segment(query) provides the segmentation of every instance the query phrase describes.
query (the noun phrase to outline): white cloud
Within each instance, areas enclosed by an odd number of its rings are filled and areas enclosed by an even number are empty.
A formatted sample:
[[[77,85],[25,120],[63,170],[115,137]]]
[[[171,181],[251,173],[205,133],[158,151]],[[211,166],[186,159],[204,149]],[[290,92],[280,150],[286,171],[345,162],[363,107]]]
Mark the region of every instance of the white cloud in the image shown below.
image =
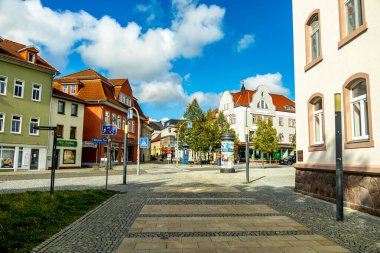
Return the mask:
[[[240,39],[238,43],[237,50],[239,52],[240,52],[245,49],[249,48],[254,42],[254,35],[250,34],[246,34],[243,36],[244,37]]]
[[[163,123],[169,120],[169,118],[167,117],[165,117],[160,120],[162,123]]]
[[[268,88],[269,92],[276,94],[289,95],[290,92],[289,89],[283,86],[282,77],[283,76],[279,73],[267,73],[269,74],[262,75],[258,75],[251,77],[245,79],[244,82],[246,89],[250,89],[253,90],[257,89],[257,87],[261,85],[265,85]]]
[[[191,77],[191,73],[187,73],[184,77],[184,81],[188,82],[189,81]]]

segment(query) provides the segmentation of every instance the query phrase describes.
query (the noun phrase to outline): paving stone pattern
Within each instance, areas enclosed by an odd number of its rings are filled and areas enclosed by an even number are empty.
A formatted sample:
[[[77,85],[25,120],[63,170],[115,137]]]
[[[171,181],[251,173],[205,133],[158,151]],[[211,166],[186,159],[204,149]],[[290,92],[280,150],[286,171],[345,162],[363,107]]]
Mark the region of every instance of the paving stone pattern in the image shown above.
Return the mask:
[[[379,218],[345,210],[345,222],[335,222],[335,212],[333,204],[296,193],[290,188],[280,187],[276,188],[271,185],[258,183],[253,186],[239,184],[235,182],[227,181],[204,183],[198,183],[167,179],[171,181],[155,180],[150,181],[144,178],[145,182],[137,182],[131,183],[126,187],[114,186],[119,189],[127,192],[115,196],[59,233],[35,248],[33,252],[172,252],[283,252],[380,252],[380,225]],[[275,231],[280,229],[254,231],[254,229],[235,231],[181,231],[177,230],[169,231],[133,231],[135,221],[155,221],[155,228],[167,226],[158,220],[176,220],[176,224],[181,228],[181,220],[185,222],[187,218],[204,222],[211,219],[215,221],[222,218],[217,224],[227,224],[231,226],[242,220],[249,222],[253,220],[268,220],[268,218],[285,219],[278,223],[271,223],[280,228],[280,224],[290,225],[283,231]],[[232,190],[225,192],[215,190],[193,191],[174,191],[167,187],[203,188],[215,188],[224,184],[227,188],[233,184],[238,191]],[[187,211],[184,205],[201,205],[198,212]],[[217,210],[216,206],[229,208],[230,213],[224,213]],[[246,205],[248,212],[239,211],[242,205]],[[157,191],[157,187],[164,187],[172,192],[166,192],[162,189]],[[170,211],[172,206],[177,206],[176,211]],[[215,173],[210,173],[211,178],[215,177]]]

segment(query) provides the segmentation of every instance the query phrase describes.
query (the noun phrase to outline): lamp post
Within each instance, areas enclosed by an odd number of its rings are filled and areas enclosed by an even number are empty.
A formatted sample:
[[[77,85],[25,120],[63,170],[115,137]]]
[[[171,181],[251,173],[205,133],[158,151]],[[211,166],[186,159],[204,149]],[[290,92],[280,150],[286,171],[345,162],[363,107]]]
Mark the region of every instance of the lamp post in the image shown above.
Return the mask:
[[[50,188],[50,194],[54,194],[55,182],[55,171],[57,168],[58,158],[56,150],[57,136],[57,127],[49,126],[34,126],[33,129],[38,130],[42,130],[53,131],[54,135],[53,140],[52,161],[51,181]]]
[[[192,122],[187,120],[185,121],[180,125],[178,129],[177,140],[177,149],[176,147],[178,155],[176,161],[176,169],[178,169],[179,152],[179,142],[180,128],[186,123],[188,123],[187,128],[191,128],[192,127],[191,123]]]
[[[138,110],[134,107],[132,107],[128,110],[129,112],[128,114],[127,112],[127,117],[128,121],[129,119],[133,120],[133,116],[132,111],[133,110],[136,112],[138,120],[138,138],[137,145],[138,143],[137,154],[137,175],[140,175],[140,118]]]
[[[343,220],[343,173],[342,140],[342,136],[341,113],[341,94],[339,93],[334,94],[335,110],[335,135],[336,157],[336,219],[339,221]]]
[[[123,182],[124,186],[126,184],[127,174],[127,158],[128,140],[128,126],[127,121],[124,126],[124,143],[123,158],[124,156],[123,163]],[[128,112],[127,114],[127,119],[128,117]]]

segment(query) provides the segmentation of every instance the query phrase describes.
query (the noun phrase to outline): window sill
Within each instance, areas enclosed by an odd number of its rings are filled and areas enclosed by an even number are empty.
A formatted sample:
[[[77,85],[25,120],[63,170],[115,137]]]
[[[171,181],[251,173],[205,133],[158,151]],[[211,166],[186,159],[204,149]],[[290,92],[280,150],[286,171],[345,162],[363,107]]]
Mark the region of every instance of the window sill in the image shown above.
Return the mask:
[[[372,140],[365,140],[361,141],[351,141],[344,143],[344,148],[347,149],[365,148],[369,148],[374,147],[374,141]]]
[[[318,64],[323,60],[323,56],[321,55],[319,56],[310,62],[304,67],[304,71],[306,72]]]
[[[21,135],[21,132],[9,132],[12,134]]]
[[[78,117],[78,115],[75,115],[71,114],[71,116],[76,117]]]
[[[321,151],[326,151],[326,145],[324,144],[320,144],[318,145],[312,145],[308,147],[308,151],[310,152]]]
[[[363,33],[367,31],[368,28],[367,23],[365,23],[362,25],[350,34],[341,39],[338,43],[338,49],[340,49],[351,42],[352,41]]]

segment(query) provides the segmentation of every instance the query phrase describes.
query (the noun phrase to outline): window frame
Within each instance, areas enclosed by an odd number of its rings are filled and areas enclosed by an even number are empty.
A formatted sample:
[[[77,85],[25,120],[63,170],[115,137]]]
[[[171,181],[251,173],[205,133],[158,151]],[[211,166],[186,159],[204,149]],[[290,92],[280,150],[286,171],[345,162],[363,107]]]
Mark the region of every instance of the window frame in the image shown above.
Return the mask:
[[[345,136],[344,149],[366,148],[374,147],[373,133],[372,124],[371,97],[370,90],[370,84],[369,75],[366,73],[358,73],[353,75],[344,83],[343,88],[343,106],[344,122]],[[368,138],[354,138],[353,130],[352,109],[351,93],[352,87],[360,81],[360,80],[364,80],[366,84],[366,96],[367,106]]]
[[[58,103],[57,113],[60,114],[65,115],[65,101],[63,101],[59,100]],[[63,104],[63,110],[61,113],[60,108],[60,104]]]
[[[310,14],[306,20],[305,25],[305,42],[306,64],[304,68],[305,73],[306,72],[315,66],[323,60],[322,47],[322,33],[321,18],[320,11],[321,10],[317,9]],[[319,55],[315,59],[311,59],[311,25],[312,22],[317,15],[318,17],[318,41]]]
[[[79,108],[78,104],[74,103],[72,103],[71,106],[71,116],[76,116],[77,118],[78,114],[78,108]],[[73,113],[73,107],[76,108],[75,111],[75,113]]]
[[[15,79],[14,82],[13,97],[18,98],[23,98],[24,96],[24,91],[25,81],[20,79]],[[20,85],[16,84],[16,82],[21,82],[21,92],[21,96],[17,96],[15,95],[16,89],[16,87],[20,87]]]
[[[2,122],[0,125],[0,133],[4,133],[5,125],[5,115],[7,115],[3,112],[0,112],[0,117],[1,115],[0,122]]]
[[[57,124],[57,138],[63,138],[64,134],[64,125],[61,125]]]
[[[119,115],[117,115],[117,128],[120,129],[122,128],[121,123],[121,116]]]
[[[70,85],[70,94],[75,94],[76,92],[76,85]]]
[[[2,95],[6,96],[7,90],[8,77],[0,75],[0,77],[4,78],[5,79],[4,81],[0,81],[0,87],[2,86],[1,84],[4,84],[4,91],[2,94],[0,91],[0,95]],[[1,88],[0,90],[1,92]]]
[[[73,126],[70,126],[70,134],[69,138],[72,140],[76,140],[77,138],[77,127]],[[72,136],[72,132],[74,129],[74,137]]]
[[[62,85],[62,92],[68,94],[69,91],[68,86],[69,85]]]
[[[347,1],[348,0],[338,0],[339,10],[339,18],[340,36],[340,40],[338,43],[338,49],[340,49],[349,43],[368,30],[368,25],[366,20],[365,9],[365,0],[360,0],[361,8],[361,18],[362,24],[355,29],[354,31],[349,34],[347,32],[347,27],[346,10],[345,5]]]
[[[31,52],[27,52],[27,61],[30,63],[35,63],[35,57],[36,59],[35,53]],[[32,58],[30,61],[30,56],[32,56]]]
[[[326,144],[325,123],[325,114],[324,95],[321,93],[316,93],[312,95],[308,101],[308,119],[309,141],[309,145],[308,150],[309,152],[322,151],[326,151]],[[322,141],[320,142],[315,142],[315,131],[314,110],[314,106],[320,99],[321,101],[322,107],[321,114],[321,133],[320,131]]]
[[[105,124],[108,124],[106,125],[110,124],[111,117],[110,116],[110,111],[108,111],[106,110],[104,114],[104,118]]]
[[[14,114],[13,113],[11,118],[10,133],[12,134],[22,134],[22,115]],[[20,117],[19,122],[19,132],[16,132],[12,131],[14,118],[15,116],[18,117]]]
[[[41,84],[33,83],[32,86],[32,101],[40,102],[41,101],[42,91],[42,86]],[[37,90],[38,90],[39,94],[38,92],[38,99],[34,99],[34,91]],[[37,89],[35,89],[35,85],[36,86],[40,87]]]
[[[35,130],[35,133],[33,133],[31,132],[32,128],[31,129],[32,121],[33,119],[37,119],[37,126],[41,125],[40,124],[40,118],[38,117],[32,117],[30,118],[29,129],[29,135],[35,136],[39,136],[39,130]]]

